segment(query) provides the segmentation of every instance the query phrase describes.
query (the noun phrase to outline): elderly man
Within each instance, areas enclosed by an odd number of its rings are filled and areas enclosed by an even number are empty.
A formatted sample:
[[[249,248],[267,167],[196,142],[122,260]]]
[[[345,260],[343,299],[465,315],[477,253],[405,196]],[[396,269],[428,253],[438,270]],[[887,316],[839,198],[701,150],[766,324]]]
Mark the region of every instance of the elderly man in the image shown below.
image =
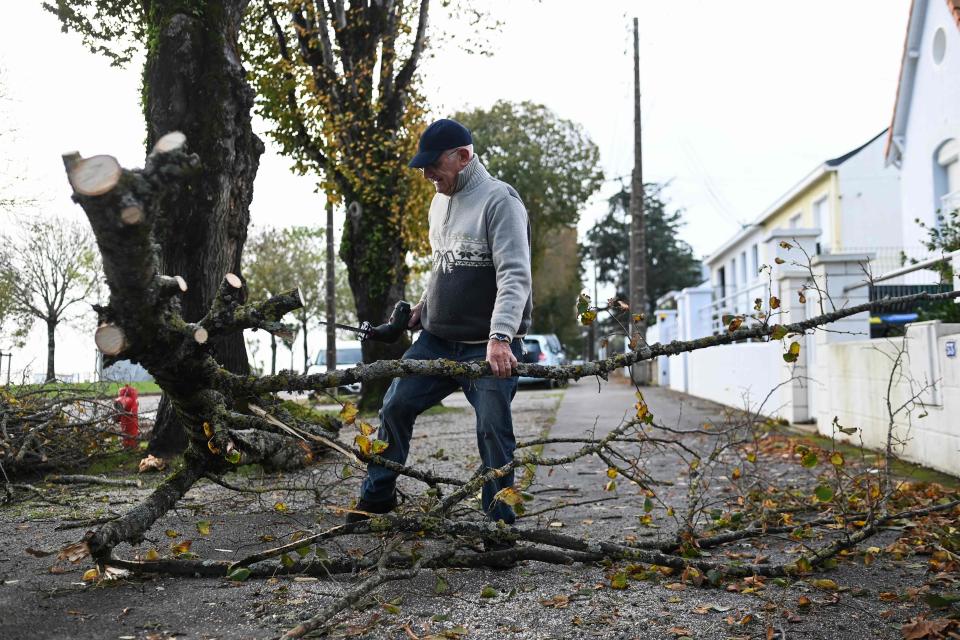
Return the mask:
[[[532,305],[531,284],[530,229],[526,209],[513,187],[491,177],[474,152],[470,131],[454,120],[440,119],[429,126],[420,139],[418,152],[409,164],[435,185],[436,191],[429,212],[429,236],[434,259],[429,283],[419,303],[412,310],[410,329],[424,329],[403,358],[423,360],[488,361],[494,376],[475,379],[419,376],[395,379],[385,396],[378,438],[389,443],[384,457],[402,464],[406,461],[415,418],[460,387],[476,412],[477,441],[484,469],[498,468],[512,461],[515,445],[510,407],[518,385],[512,371],[522,350],[522,338],[530,324]],[[379,465],[369,464],[356,512],[348,514],[348,523],[364,519],[371,513],[385,513],[396,508],[395,483],[398,474]],[[514,517],[511,507],[493,498],[499,490],[513,485],[513,472],[482,486],[482,507],[489,520],[513,523]]]

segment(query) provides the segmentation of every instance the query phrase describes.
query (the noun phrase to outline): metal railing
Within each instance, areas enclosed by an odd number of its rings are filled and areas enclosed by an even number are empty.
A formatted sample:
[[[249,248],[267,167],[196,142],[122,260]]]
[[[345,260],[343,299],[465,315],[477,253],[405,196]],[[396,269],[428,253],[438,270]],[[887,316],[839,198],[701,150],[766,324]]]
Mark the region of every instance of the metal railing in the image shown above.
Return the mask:
[[[941,213],[945,214],[951,212],[960,208],[960,190],[956,190],[941,197]]]
[[[770,295],[769,282],[758,280],[750,285],[734,291],[727,295],[713,300],[710,305],[699,310],[700,314],[708,313],[712,332],[716,333],[724,331],[723,316],[728,315],[740,315],[754,312],[755,299],[759,298],[764,301],[768,300]],[[720,291],[719,287],[714,287],[714,294],[717,295]]]
[[[870,280],[846,286],[843,290],[845,293],[860,288],[899,277],[917,271],[928,269],[942,263],[951,261],[960,255],[960,250],[959,250],[937,257],[931,258],[887,272]]]

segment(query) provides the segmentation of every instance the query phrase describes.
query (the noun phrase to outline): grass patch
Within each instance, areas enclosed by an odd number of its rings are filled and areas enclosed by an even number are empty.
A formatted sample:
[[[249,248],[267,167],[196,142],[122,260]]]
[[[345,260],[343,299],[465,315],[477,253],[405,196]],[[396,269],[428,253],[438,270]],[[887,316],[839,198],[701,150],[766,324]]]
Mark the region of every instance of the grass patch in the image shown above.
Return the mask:
[[[70,393],[97,396],[113,397],[117,396],[119,389],[127,384],[135,388],[140,395],[149,394],[158,394],[162,391],[157,383],[153,381],[143,381],[130,383],[110,382],[64,383],[60,382],[52,383],[24,385],[11,385],[5,388],[12,393],[37,392],[51,396],[63,393]]]
[[[466,411],[467,408],[446,406],[441,404],[437,404],[426,410],[422,415],[436,415],[449,414],[462,413]]]
[[[295,418],[302,421],[321,424],[325,424],[332,418],[337,419],[340,414],[336,411],[320,411],[307,404],[298,402],[294,400],[285,400],[281,402],[281,406]]]
[[[140,443],[144,445],[143,449],[138,448],[134,449],[122,449],[97,456],[84,471],[85,474],[94,475],[137,472],[140,460],[145,454],[146,443]],[[168,467],[172,465],[168,461]]]
[[[900,478],[929,483],[936,483],[952,489],[960,489],[960,478],[955,477],[921,465],[896,459],[890,464],[893,475]],[[884,453],[842,441],[836,440],[836,448],[848,459],[862,459],[867,463],[881,468],[884,461]],[[788,428],[789,433],[801,440],[829,451],[834,445],[831,439],[818,433],[811,433]]]

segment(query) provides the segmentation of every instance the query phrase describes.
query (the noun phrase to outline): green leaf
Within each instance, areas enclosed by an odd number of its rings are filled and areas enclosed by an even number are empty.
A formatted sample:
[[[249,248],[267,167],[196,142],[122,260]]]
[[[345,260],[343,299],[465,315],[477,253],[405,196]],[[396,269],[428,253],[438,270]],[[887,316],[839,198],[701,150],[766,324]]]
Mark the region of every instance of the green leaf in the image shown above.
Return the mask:
[[[783,358],[785,362],[792,363],[797,361],[799,356],[800,350],[800,346],[798,342],[794,341],[789,347],[787,353],[783,354]]]
[[[288,554],[282,554],[280,558],[282,565],[287,568],[294,566],[295,562]]]
[[[435,584],[434,591],[436,595],[440,595],[444,594],[448,592],[450,588],[449,584],[442,576],[437,576],[437,580]]]
[[[310,554],[312,549],[309,545],[305,545],[300,547],[295,550],[298,555],[302,558],[306,557]]]
[[[497,596],[497,591],[490,585],[485,585],[481,591],[480,598],[493,598]]]
[[[591,297],[585,293],[581,293],[578,298],[577,303],[577,314],[582,315],[589,309],[591,301]]]
[[[945,594],[925,593],[923,598],[927,605],[934,609],[943,609],[948,607],[955,603],[960,602],[960,595],[954,594]]]
[[[196,528],[200,534],[206,536],[210,534],[211,530],[211,522],[204,520],[196,522]]]
[[[833,498],[834,494],[832,487],[825,485],[818,485],[814,491],[814,494],[820,502],[828,502]]]
[[[241,459],[241,453],[237,450],[233,450],[225,456],[225,459],[232,464],[238,464]]]
[[[776,340],[781,340],[788,334],[788,330],[782,324],[777,324],[773,326],[771,334],[771,339]]]
[[[801,462],[802,466],[809,469],[817,466],[818,462],[818,457],[816,453],[812,451],[809,451],[802,457]]]
[[[612,589],[621,590],[628,588],[628,576],[626,572],[621,571],[614,574],[611,578],[610,585]]]
[[[648,497],[646,497],[644,503],[643,508],[645,513],[650,513],[653,509],[653,505],[654,507],[652,500]]]
[[[234,568],[227,576],[227,580],[228,579],[232,581],[241,582],[246,580],[250,576],[251,572],[248,568],[244,567]]]

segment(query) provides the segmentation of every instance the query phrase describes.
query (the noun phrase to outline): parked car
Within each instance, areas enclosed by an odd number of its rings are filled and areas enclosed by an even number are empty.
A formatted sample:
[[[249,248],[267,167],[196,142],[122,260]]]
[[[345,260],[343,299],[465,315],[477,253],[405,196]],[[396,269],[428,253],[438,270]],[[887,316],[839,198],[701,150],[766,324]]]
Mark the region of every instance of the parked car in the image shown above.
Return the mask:
[[[568,364],[562,344],[555,334],[529,334],[523,338],[524,348],[524,353],[522,357],[522,362],[535,364],[550,365],[559,365]],[[518,382],[520,384],[545,384],[550,388],[557,386],[566,386],[566,382],[559,382],[555,380],[520,376]]]
[[[336,370],[349,369],[363,361],[360,341],[336,341]],[[311,364],[308,368],[307,374],[321,373],[327,371],[326,348],[322,347],[313,359]],[[340,388],[350,393],[359,393],[361,389],[361,382],[355,382]]]

